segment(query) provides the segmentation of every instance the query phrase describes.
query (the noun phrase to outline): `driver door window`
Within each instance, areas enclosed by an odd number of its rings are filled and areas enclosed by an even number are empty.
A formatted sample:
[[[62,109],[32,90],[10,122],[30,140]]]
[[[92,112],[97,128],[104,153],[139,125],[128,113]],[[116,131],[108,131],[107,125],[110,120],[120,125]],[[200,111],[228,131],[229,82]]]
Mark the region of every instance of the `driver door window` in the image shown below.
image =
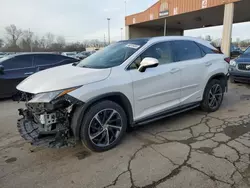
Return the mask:
[[[145,51],[131,64],[130,69],[138,69],[142,60],[145,58],[149,57],[157,59],[159,61],[159,65],[172,63],[173,62],[173,58],[171,46],[170,42],[163,42],[156,44],[150,47]]]

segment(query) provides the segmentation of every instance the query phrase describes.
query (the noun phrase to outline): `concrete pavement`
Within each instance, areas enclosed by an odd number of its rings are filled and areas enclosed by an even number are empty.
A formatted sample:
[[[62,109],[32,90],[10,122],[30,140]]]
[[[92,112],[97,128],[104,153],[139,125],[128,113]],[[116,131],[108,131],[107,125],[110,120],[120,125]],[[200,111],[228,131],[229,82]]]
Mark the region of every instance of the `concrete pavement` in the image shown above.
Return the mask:
[[[110,187],[114,188],[141,187],[149,188],[153,187],[162,188],[227,188],[231,187],[240,188],[250,188],[250,85],[233,84],[226,95],[221,109],[217,112],[208,114],[195,110],[140,127],[127,134],[122,143],[113,150],[103,153],[91,153],[87,151],[79,144],[74,148],[56,149],[38,148],[30,146],[18,135],[16,128],[17,108],[23,105],[8,101],[0,101],[0,187],[26,187],[70,187],[89,188]]]

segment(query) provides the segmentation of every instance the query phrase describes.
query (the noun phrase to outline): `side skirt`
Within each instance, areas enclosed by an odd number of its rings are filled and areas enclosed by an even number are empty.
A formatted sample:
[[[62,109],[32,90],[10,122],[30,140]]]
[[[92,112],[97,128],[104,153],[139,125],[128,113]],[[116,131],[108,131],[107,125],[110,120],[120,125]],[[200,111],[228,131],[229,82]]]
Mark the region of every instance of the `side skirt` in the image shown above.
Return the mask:
[[[142,119],[134,122],[132,126],[133,127],[134,127],[147,124],[151,122],[152,122],[168,117],[181,113],[194,109],[200,106],[200,102],[196,102],[194,103],[190,103],[192,104],[185,105],[168,110],[164,112],[158,113]]]

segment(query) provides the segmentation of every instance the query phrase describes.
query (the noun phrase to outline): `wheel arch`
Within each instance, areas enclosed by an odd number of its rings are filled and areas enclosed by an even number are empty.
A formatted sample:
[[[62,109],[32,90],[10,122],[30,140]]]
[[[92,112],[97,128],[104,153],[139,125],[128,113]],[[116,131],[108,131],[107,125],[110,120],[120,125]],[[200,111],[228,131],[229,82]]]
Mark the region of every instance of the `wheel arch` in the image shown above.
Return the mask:
[[[204,89],[205,92],[205,89],[211,80],[215,79],[220,80],[223,82],[224,87],[223,88],[223,92],[226,92],[227,91],[228,83],[227,84],[228,80],[228,76],[223,73],[219,73],[212,75],[208,80],[206,84],[206,87]]]
[[[132,125],[133,121],[133,115],[132,106],[129,100],[123,93],[117,92],[112,92],[104,94],[103,94],[96,97],[90,100],[82,105],[78,105],[74,107],[72,114],[71,123],[71,128],[76,139],[79,139],[80,137],[80,130],[83,118],[82,118],[87,111],[90,107],[92,105],[101,101],[105,100],[109,100],[114,102],[120,105],[124,110],[127,116],[129,125]]]

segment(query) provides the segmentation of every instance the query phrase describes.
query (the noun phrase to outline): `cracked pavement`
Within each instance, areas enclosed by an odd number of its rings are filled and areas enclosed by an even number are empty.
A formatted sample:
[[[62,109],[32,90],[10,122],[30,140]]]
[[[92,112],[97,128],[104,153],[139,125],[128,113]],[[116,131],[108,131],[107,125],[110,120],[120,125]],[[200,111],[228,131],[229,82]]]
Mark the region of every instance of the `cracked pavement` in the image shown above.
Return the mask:
[[[184,188],[250,188],[250,85],[239,84],[230,85],[229,91],[225,96],[223,104],[219,111],[208,114],[197,109],[155,122],[135,129],[126,135],[122,143],[113,150],[103,153],[89,153],[80,144],[73,148],[58,149],[37,148],[31,146],[21,139],[16,130],[17,108],[23,105],[8,101],[0,101],[0,187],[51,187],[108,188]]]

